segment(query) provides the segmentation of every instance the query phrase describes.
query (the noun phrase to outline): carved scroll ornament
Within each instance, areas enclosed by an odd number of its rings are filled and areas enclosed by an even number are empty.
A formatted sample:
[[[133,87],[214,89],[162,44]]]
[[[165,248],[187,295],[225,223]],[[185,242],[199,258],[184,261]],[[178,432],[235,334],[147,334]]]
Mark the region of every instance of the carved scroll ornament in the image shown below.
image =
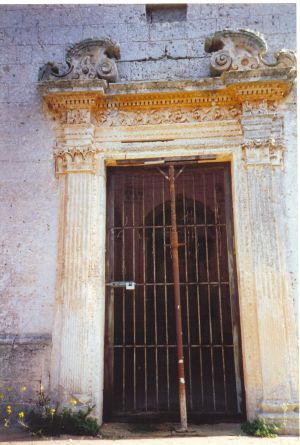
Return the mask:
[[[49,62],[41,68],[40,68],[38,80],[41,81],[53,80],[61,78],[68,79],[78,79],[82,80],[87,79],[103,79],[114,83],[117,79],[118,74],[116,64],[113,58],[118,59],[120,58],[120,51],[118,46],[109,39],[87,39],[70,48],[67,52],[66,57],[66,64],[68,68],[66,72],[60,73],[57,65],[51,62]]]
[[[267,51],[267,45],[262,35],[252,31],[242,29],[237,31],[229,30],[225,30],[216,32],[207,38],[205,42],[205,51],[212,54],[210,65],[211,75],[217,76],[227,71],[242,71],[272,67],[283,68],[295,68],[296,64],[296,58],[294,52],[286,50],[281,50],[274,55],[275,63],[268,63],[264,58]]]
[[[111,111],[107,112],[99,111],[96,115],[96,122],[102,126],[129,126],[148,125],[165,124],[180,123],[195,122],[219,120],[225,120],[236,119],[240,117],[241,111],[239,106],[232,106],[228,108],[216,106],[211,107],[197,108],[189,110],[173,109],[152,109],[145,111]]]

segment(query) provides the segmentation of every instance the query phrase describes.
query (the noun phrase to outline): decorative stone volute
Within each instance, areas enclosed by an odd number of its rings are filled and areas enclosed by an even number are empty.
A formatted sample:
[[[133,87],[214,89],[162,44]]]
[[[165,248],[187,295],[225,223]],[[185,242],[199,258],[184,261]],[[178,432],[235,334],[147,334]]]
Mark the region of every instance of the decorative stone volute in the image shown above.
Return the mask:
[[[274,55],[275,59],[275,63],[269,63],[263,58],[267,51],[267,45],[262,35],[252,31],[242,29],[237,31],[229,30],[225,30],[216,32],[207,38],[205,42],[205,52],[212,53],[210,69],[213,76],[218,76],[224,72],[229,71],[245,71],[259,69],[269,67],[287,68],[288,67],[295,68],[296,64],[295,54],[291,51],[285,50],[281,50]]]
[[[117,79],[118,74],[116,64],[113,58],[119,59],[120,55],[120,50],[118,46],[109,39],[87,39],[79,43],[68,49],[66,56],[66,62],[68,69],[65,73],[60,73],[57,65],[51,62],[49,62],[40,69],[38,79],[40,81],[54,80],[55,78],[74,79],[84,80],[85,79],[103,79],[114,83]]]

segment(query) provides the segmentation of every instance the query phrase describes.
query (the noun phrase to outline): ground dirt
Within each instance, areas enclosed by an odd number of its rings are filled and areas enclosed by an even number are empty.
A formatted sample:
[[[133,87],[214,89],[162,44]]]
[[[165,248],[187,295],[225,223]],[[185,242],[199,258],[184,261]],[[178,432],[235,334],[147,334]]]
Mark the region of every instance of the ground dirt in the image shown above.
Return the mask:
[[[102,445],[111,445],[115,442],[119,442],[122,445],[133,445],[133,443],[138,441],[138,445],[261,445],[296,445],[300,444],[300,437],[292,436],[281,436],[274,438],[256,438],[243,435],[239,424],[196,425],[189,425],[188,432],[184,434],[176,432],[176,425],[167,423],[163,424],[137,424],[107,423],[102,426],[101,431],[101,436],[96,438],[86,437],[66,436],[62,436],[58,438],[38,438],[32,437],[28,434],[16,429],[5,429],[0,430],[0,441],[3,445],[14,443],[28,445],[34,442],[40,441],[45,442],[55,442],[55,445],[66,445],[72,442],[72,445],[88,445],[100,440]]]

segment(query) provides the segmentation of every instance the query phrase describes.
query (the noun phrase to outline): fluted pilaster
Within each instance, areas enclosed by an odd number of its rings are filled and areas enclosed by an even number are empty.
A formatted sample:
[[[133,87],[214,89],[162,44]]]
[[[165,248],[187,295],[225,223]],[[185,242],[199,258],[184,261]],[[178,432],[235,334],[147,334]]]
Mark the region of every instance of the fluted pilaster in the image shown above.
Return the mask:
[[[252,285],[249,289],[249,300],[256,299],[254,304],[256,312],[254,332],[257,328],[259,356],[257,360],[261,370],[257,374],[261,380],[261,390],[259,395],[257,415],[280,422],[290,432],[296,432],[298,427],[297,422],[297,375],[296,321],[293,312],[293,301],[289,294],[289,275],[285,264],[284,227],[284,205],[282,191],[284,156],[284,148],[281,141],[280,134],[275,138],[271,135],[275,132],[279,117],[271,114],[264,116],[258,116],[247,117],[243,120],[245,141],[242,148],[242,162],[245,190],[245,202],[249,219],[243,222],[249,225],[244,235],[252,242],[249,251],[249,263],[243,265],[250,268],[252,275]]]
[[[76,150],[72,152],[61,153],[57,155],[56,163],[60,186],[60,228],[57,295],[55,325],[53,336],[53,347],[51,381],[52,390],[57,391],[59,399],[66,405],[74,398],[79,405],[96,404],[97,414],[101,418],[103,367],[102,361],[103,353],[104,299],[105,279],[103,270],[105,246],[105,182],[103,161],[97,159],[97,155],[93,151],[80,152]]]

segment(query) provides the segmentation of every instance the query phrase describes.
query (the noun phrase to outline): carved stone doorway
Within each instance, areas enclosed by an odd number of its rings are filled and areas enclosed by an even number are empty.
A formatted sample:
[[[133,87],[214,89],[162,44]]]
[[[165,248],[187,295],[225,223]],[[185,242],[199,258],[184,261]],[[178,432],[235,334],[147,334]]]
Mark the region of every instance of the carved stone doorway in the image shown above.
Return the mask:
[[[56,139],[54,152],[60,199],[59,220],[57,290],[52,338],[53,344],[51,359],[51,390],[59,392],[59,400],[68,406],[70,399],[76,398],[80,406],[95,405],[95,414],[102,423],[103,393],[105,292],[106,169],[124,162],[177,157],[196,156],[214,162],[231,162],[233,213],[235,231],[234,244],[237,260],[237,266],[247,418],[261,417],[285,424],[285,432],[298,432],[298,385],[296,325],[285,241],[285,198],[288,157],[296,150],[295,135],[288,129],[290,118],[290,94],[295,77],[295,56],[289,50],[276,53],[274,64],[263,59],[267,49],[264,39],[250,31],[224,31],[213,34],[206,39],[205,49],[212,54],[210,65],[213,78],[149,82],[109,83],[117,79],[115,62],[111,58],[120,56],[107,40],[90,40],[82,42],[67,53],[68,72],[59,73],[58,67],[48,64],[40,73],[40,87],[46,107],[56,122]]]

